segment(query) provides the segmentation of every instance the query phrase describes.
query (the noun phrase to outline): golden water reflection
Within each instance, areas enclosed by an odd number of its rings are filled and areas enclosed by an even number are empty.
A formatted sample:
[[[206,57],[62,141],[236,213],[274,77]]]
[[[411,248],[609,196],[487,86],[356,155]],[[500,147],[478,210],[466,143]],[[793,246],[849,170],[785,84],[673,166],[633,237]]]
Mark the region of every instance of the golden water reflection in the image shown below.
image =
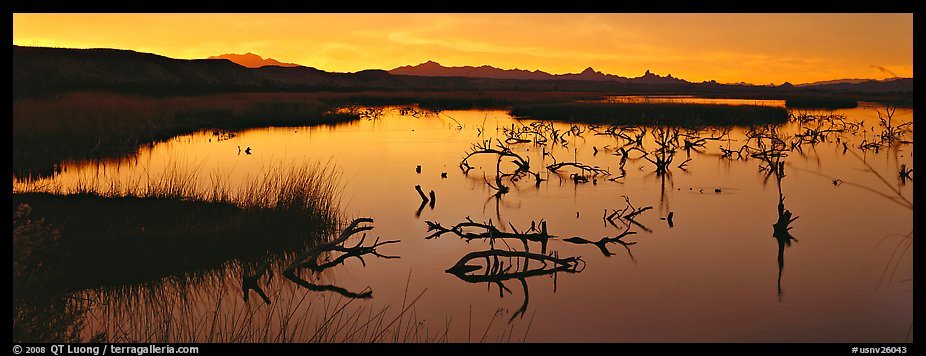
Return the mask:
[[[465,174],[458,164],[475,142],[505,138],[505,129],[531,122],[513,120],[504,110],[449,110],[418,117],[402,115],[399,108],[387,108],[381,117],[330,126],[250,129],[224,139],[207,130],[140,149],[135,157],[96,163],[66,162],[61,174],[34,182],[13,182],[14,191],[50,189],[65,192],[78,190],[123,191],[134,189],[179,170],[194,175],[199,188],[207,192],[218,180],[232,188],[279,162],[328,161],[343,172],[341,205],[350,217],[371,216],[377,221],[372,237],[402,241],[388,251],[402,259],[350,261],[324,279],[352,290],[373,289],[374,299],[359,301],[367,311],[391,305],[395,309],[426,287],[414,308],[418,319],[442,326],[449,319],[448,340],[468,341],[467,322],[481,331],[491,325],[504,335],[507,319],[517,312],[522,323],[532,319],[527,341],[686,342],[902,342],[912,320],[912,295],[900,281],[912,277],[912,257],[902,261],[891,287],[875,290],[894,245],[877,242],[888,235],[912,232],[912,210],[897,201],[912,200],[913,180],[900,181],[896,170],[902,165],[913,168],[912,143],[862,151],[857,146],[878,136],[876,106],[833,111],[861,124],[857,133],[833,134],[813,144],[804,144],[781,158],[788,176],[777,183],[764,174],[763,160],[724,154],[746,143],[748,128],[731,128],[721,139],[704,141],[704,146],[678,152],[665,172],[657,172],[652,163],[631,154],[619,176],[621,139],[583,127],[584,133],[542,145],[526,143],[508,145],[513,152],[527,159],[541,180],[539,186],[532,177],[504,182],[511,190],[500,197],[490,185],[498,170],[513,170],[514,164],[487,156],[470,159],[473,169]],[[582,272],[532,277],[529,306],[517,287],[500,299],[498,287],[466,283],[444,272],[464,255],[488,249],[488,242],[447,237],[428,240],[428,220],[451,226],[468,218],[510,231],[543,219],[552,236],[548,248],[562,256],[580,256],[587,266]],[[574,235],[592,241],[622,233],[624,225],[608,224],[607,214],[627,206],[628,198],[637,207],[653,206],[633,219],[636,234],[622,238],[633,258],[622,253],[602,254],[596,246],[563,242]],[[780,220],[783,194],[789,211],[801,217],[789,226],[800,241],[788,247],[786,268],[779,270],[779,246],[773,238],[773,223]],[[555,159],[602,167],[611,173],[582,184],[569,175],[583,172],[567,168],[558,174],[545,169]],[[293,308],[298,311],[333,295],[294,288],[271,295],[293,306],[305,297],[317,301]],[[239,274],[229,272],[225,281],[197,286],[193,294],[240,293]],[[809,124],[794,121],[774,129],[789,140],[804,133]],[[245,307],[239,297],[236,303],[218,305],[203,298],[200,314]],[[424,208],[415,186],[435,193],[434,208]],[[913,121],[913,110],[897,110],[895,122]],[[650,130],[642,145],[651,149],[656,141]],[[712,129],[699,132],[705,138],[728,129]],[[559,132],[571,130],[570,124],[554,123]],[[784,106],[776,100],[759,104]],[[252,297],[252,308],[264,302]]]

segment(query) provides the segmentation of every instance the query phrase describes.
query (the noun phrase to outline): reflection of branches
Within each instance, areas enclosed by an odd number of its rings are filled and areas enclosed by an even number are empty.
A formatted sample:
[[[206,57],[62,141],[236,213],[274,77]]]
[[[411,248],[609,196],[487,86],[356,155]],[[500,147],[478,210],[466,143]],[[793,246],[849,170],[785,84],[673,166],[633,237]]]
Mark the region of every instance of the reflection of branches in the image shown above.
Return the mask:
[[[372,290],[368,287],[358,293],[348,291],[347,289],[332,285],[319,285],[306,281],[295,275],[284,275],[289,279],[298,285],[312,291],[320,292],[329,291],[335,292],[343,296],[350,298],[364,299],[372,297]]]
[[[864,164],[868,171],[874,175],[895,194],[889,195],[878,191],[872,188],[849,182],[843,182],[843,183],[857,186],[878,194],[908,209],[913,210],[913,203],[908,199],[897,189],[887,182],[887,180],[880,174],[867,162],[853,150],[849,150],[850,153]],[[913,231],[902,237],[892,254],[879,281],[877,289],[880,287],[888,270],[893,263],[894,266],[892,270],[890,279],[893,279],[894,274],[900,263],[901,258],[909,249],[912,245],[913,241]],[[896,253],[902,248],[900,255]],[[895,235],[888,235],[885,238]],[[879,245],[884,239],[878,242]]]
[[[339,237],[329,242],[316,245],[300,255],[284,270],[283,275],[299,285],[314,291],[334,291],[351,298],[367,298],[372,295],[372,291],[357,293],[352,293],[342,288],[335,286],[316,285],[300,278],[296,273],[297,268],[307,268],[316,273],[343,263],[350,257],[356,257],[365,267],[365,262],[362,256],[370,254],[377,257],[389,259],[400,258],[396,256],[390,256],[379,254],[377,247],[400,242],[396,240],[380,242],[378,237],[370,246],[363,246],[366,235],[365,233],[356,245],[347,248],[344,244],[349,237],[361,232],[373,229],[373,226],[358,226],[363,223],[373,223],[373,218],[359,218],[352,221],[342,232]],[[334,251],[343,253],[334,259],[319,264],[318,260],[321,254]]]
[[[563,272],[574,273],[581,272],[584,268],[584,261],[579,257],[560,258],[555,254],[550,255],[533,253],[525,251],[513,251],[492,249],[482,251],[472,252],[465,255],[455,264],[445,271],[457,276],[461,279],[470,283],[491,282],[499,282],[507,280]],[[485,259],[485,266],[467,264],[477,259]],[[530,269],[528,261],[541,262],[538,268]],[[483,274],[467,274],[481,269],[485,269]],[[507,257],[509,262],[507,265],[499,257]],[[516,264],[510,263],[512,259],[519,259]],[[522,259],[524,267],[520,270],[517,269],[521,264]]]
[[[819,172],[792,166],[791,169],[793,169],[817,175],[826,178],[831,181],[832,181],[835,186],[848,185],[863,189],[883,197],[894,203],[906,208],[912,209],[912,204],[908,201],[903,201],[906,199],[902,196],[893,196],[877,190],[868,186],[834,177]]]
[[[903,196],[900,191],[889,184],[886,179],[882,176],[853,150],[849,150],[850,154],[851,153],[865,165],[869,171],[873,174],[883,183],[896,194],[896,199],[903,202],[902,206],[903,205],[913,210],[913,203]]]
[[[890,237],[900,236],[901,239],[893,251],[879,281],[877,288],[879,288],[887,275],[888,270],[891,269],[891,273],[888,280],[892,280],[901,261],[901,257],[912,247],[913,241],[913,231],[905,235],[893,234],[886,236],[876,244],[876,247],[885,240]],[[889,267],[893,265],[892,269]]]
[[[524,294],[524,301],[521,306],[512,316],[509,321],[513,321],[518,315],[523,316],[528,306],[529,294],[526,278],[543,275],[556,274],[557,272],[576,273],[580,272],[584,269],[585,263],[580,257],[559,258],[556,253],[549,255],[518,251],[491,250],[473,252],[464,256],[455,264],[445,271],[469,283],[495,283],[499,288],[500,297],[504,297],[504,292],[512,293],[503,283],[507,280],[516,279],[520,281]],[[469,264],[471,262],[484,259],[485,266]],[[540,262],[539,267],[530,268],[530,261]],[[483,274],[469,274],[479,270],[483,270]]]
[[[454,118],[448,115],[444,115],[446,116],[452,120],[457,124],[456,128],[459,130],[462,130],[463,127],[461,123]]]
[[[258,267],[256,271],[252,271],[251,266],[244,264],[242,267],[241,277],[242,281],[243,301],[247,302],[249,298],[249,294],[250,290],[254,290],[261,298],[265,304],[272,304],[269,298],[263,290],[259,283],[260,278],[266,273],[268,276],[268,282],[272,278],[272,274],[267,272],[269,272],[267,263],[259,267]]]

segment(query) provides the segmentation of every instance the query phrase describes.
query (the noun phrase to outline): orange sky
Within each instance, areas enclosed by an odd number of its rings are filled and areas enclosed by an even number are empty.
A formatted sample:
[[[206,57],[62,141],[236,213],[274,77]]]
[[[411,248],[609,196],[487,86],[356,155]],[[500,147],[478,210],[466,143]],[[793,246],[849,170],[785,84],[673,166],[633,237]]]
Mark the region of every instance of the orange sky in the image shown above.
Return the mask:
[[[489,65],[506,69],[537,69],[556,74],[579,72],[589,66],[606,73],[635,77],[648,70],[693,81],[746,82],[761,84],[789,82],[798,83],[845,78],[913,77],[913,14],[13,14],[13,43],[17,45],[80,48],[119,48],[159,54],[175,58],[205,58],[217,54],[254,52],[262,56],[336,72],[351,72],[366,69],[386,69],[433,60],[446,66]]]

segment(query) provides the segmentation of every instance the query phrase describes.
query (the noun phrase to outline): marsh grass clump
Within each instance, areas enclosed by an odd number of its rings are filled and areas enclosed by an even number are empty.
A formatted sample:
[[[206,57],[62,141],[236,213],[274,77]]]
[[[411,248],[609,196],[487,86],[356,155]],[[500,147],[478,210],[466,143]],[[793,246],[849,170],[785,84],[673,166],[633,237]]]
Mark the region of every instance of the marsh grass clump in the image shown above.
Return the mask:
[[[34,218],[30,204],[21,204],[14,207],[12,236],[13,242],[13,342],[40,341],[56,340],[66,342],[77,341],[82,319],[86,306],[80,299],[70,298],[61,298],[67,291],[60,279],[68,257],[60,241],[60,233],[56,228],[41,218]]]
[[[14,220],[14,340],[26,342],[75,341],[89,303],[99,300],[81,298],[83,291],[103,290],[120,295],[156,291],[171,280],[186,287],[204,283],[233,264],[249,265],[262,261],[275,261],[278,266],[298,252],[329,238],[338,227],[340,216],[337,199],[339,174],[328,164],[309,163],[301,165],[270,165],[233,191],[224,180],[213,177],[211,186],[200,186],[197,172],[175,169],[143,182],[115,183],[84,182],[72,190],[37,187],[51,192],[21,191],[13,193]]]
[[[246,181],[237,192],[218,182],[207,188],[198,188],[196,173],[170,172],[146,182],[126,185],[111,184],[109,191],[92,184],[80,185],[74,191],[18,192],[13,195],[14,208],[24,203],[31,207],[32,214],[43,219],[59,233],[54,243],[41,243],[40,236],[24,230],[21,236],[38,250],[61,251],[63,258],[42,259],[47,263],[64,265],[57,273],[63,288],[70,291],[96,287],[137,283],[192,271],[221,268],[228,260],[249,260],[300,249],[322,240],[336,228],[339,221],[337,194],[337,174],[331,167],[316,163],[292,167],[272,166]]]

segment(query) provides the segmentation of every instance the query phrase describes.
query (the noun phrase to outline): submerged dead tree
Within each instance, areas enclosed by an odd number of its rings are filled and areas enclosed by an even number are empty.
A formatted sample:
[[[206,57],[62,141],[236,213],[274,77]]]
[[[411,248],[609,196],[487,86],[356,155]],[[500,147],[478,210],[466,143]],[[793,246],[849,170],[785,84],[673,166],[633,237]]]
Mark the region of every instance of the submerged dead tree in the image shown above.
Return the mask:
[[[550,153],[549,156],[553,159],[554,163],[547,166],[547,168],[551,173],[556,173],[565,167],[572,167],[579,168],[581,172],[569,174],[569,178],[575,183],[587,183],[591,177],[593,182],[597,182],[596,178],[598,175],[609,176],[611,172],[598,166],[590,166],[576,161],[572,162],[557,162],[556,158]]]
[[[528,172],[530,169],[530,164],[529,159],[526,159],[514,152],[507,146],[500,141],[496,139],[497,143],[493,148],[490,139],[473,144],[471,148],[460,162],[459,166],[464,173],[465,174],[475,168],[470,165],[468,160],[474,156],[487,154],[492,155],[497,155],[500,160],[505,157],[509,157],[513,159],[512,161],[517,167],[515,172]]]
[[[496,144],[493,148],[491,140],[487,140],[474,144],[461,161],[459,165],[465,176],[474,168],[469,162],[469,159],[478,155],[495,155],[496,157],[494,184],[490,182],[488,177],[484,175],[484,180],[487,186],[496,191],[495,196],[499,197],[510,192],[510,187],[502,182],[506,178],[513,183],[530,174],[535,176],[536,186],[539,186],[541,180],[538,174],[530,172],[530,161],[518,154],[512,151],[507,145],[503,144],[500,140],[496,139]],[[505,158],[513,158],[510,162],[515,165],[514,171],[502,170],[502,163]]]
[[[658,148],[644,155],[644,159],[656,166],[656,175],[662,175],[668,172],[668,169],[674,158],[678,147],[679,129],[675,128],[671,129],[667,127],[657,127],[652,129],[651,134]],[[650,158],[651,154],[654,158]]]
[[[652,209],[652,206],[647,206],[639,208],[635,208],[630,201],[629,197],[625,195],[624,198],[627,205],[625,208],[617,210],[612,210],[612,214],[608,214],[606,208],[602,218],[608,223],[615,227],[617,227],[614,221],[615,218],[622,221],[634,224],[648,232],[652,232],[653,231],[636,221],[635,218],[639,215],[648,210]]]
[[[565,239],[563,241],[575,244],[591,244],[596,246],[600,249],[604,256],[609,257],[614,254],[607,248],[607,244],[614,243],[621,245],[625,248],[632,261],[636,262],[630,249],[630,245],[636,244],[636,242],[626,242],[622,240],[624,237],[635,234],[637,233],[630,230],[630,225],[627,225],[624,231],[613,237],[604,237],[596,241],[591,241],[577,236]]]
[[[371,245],[364,246],[366,232],[362,235],[360,241],[353,246],[346,246],[346,241],[355,234],[374,229],[372,225],[359,226],[364,223],[373,223],[373,218],[359,218],[352,221],[336,239],[312,247],[295,258],[283,271],[284,276],[299,285],[314,291],[334,291],[351,298],[368,298],[372,296],[372,290],[356,293],[350,292],[345,289],[336,286],[316,285],[297,276],[297,269],[304,268],[317,273],[344,263],[348,258],[355,257],[366,267],[363,255],[372,255],[379,258],[394,259],[400,257],[380,254],[376,249],[381,246],[401,242],[398,240],[380,241],[378,237]],[[318,262],[323,253],[340,252],[338,256],[333,259],[329,257],[322,262]]]

